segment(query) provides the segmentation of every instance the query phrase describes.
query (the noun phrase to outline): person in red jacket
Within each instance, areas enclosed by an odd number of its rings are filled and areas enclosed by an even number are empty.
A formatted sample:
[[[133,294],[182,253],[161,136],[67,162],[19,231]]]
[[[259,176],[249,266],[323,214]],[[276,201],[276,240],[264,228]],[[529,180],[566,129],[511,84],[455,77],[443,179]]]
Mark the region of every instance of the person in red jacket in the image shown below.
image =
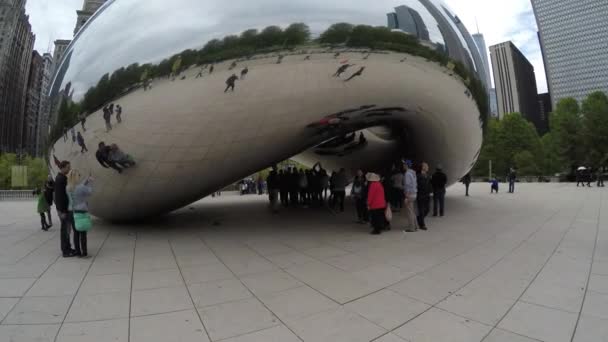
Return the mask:
[[[386,203],[384,189],[380,181],[381,180],[379,175],[372,173],[368,173],[366,176],[369,186],[367,200],[367,204],[369,211],[370,219],[373,230],[370,234],[379,235],[386,225],[385,212],[387,205]]]

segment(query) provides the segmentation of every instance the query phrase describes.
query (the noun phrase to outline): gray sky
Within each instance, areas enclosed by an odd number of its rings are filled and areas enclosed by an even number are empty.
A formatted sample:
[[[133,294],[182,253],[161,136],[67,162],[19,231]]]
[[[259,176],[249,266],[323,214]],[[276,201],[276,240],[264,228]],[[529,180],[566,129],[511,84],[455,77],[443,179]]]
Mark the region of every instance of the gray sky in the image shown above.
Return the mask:
[[[477,32],[477,23],[482,34],[483,32],[488,47],[507,40],[512,40],[515,44],[533,64],[536,72],[537,83],[539,92],[545,92],[547,88],[542,57],[537,37],[536,23],[529,0],[444,0],[465,24],[471,33]],[[30,15],[30,19],[36,38],[35,48],[41,52],[45,52],[50,48],[52,53],[53,45],[48,43],[58,39],[71,39],[76,20],[76,11],[82,7],[83,0],[27,0],[26,11]],[[286,0],[286,5],[290,2]]]

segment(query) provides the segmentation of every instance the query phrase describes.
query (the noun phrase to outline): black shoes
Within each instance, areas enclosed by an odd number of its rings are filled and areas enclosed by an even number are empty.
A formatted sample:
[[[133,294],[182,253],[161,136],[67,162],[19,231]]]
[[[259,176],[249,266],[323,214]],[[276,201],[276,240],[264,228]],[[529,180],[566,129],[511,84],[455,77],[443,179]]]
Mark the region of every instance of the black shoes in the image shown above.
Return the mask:
[[[77,256],[76,252],[73,250],[71,250],[71,251],[67,253],[63,253],[63,257],[66,258],[73,257]]]
[[[373,231],[369,234],[376,235],[380,235],[381,233],[380,231],[376,230]]]
[[[424,230],[426,231],[427,229],[427,227],[425,226],[420,226],[419,229]]]

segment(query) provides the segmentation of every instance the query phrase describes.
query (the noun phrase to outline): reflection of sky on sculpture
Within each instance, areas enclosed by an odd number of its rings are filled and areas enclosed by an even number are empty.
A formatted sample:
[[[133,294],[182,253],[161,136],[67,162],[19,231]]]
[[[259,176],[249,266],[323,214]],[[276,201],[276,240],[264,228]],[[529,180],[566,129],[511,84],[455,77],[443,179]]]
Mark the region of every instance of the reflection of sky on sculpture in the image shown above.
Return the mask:
[[[433,41],[443,43],[436,21],[418,0],[282,0],[204,0],[173,0],[169,3],[165,0],[122,0],[106,4],[88,24],[86,29],[77,36],[71,47],[73,52],[68,71],[62,79],[62,89],[70,80],[75,90],[73,100],[79,102],[90,87],[96,85],[102,75],[134,63],[156,63],[188,48],[199,49],[209,40],[239,33],[250,28],[262,29],[269,25],[285,26],[295,22],[304,22],[309,25],[313,34],[322,32],[331,24],[339,22],[386,26],[386,13],[393,11],[394,7],[405,4],[418,10],[429,26],[429,33]]]
[[[432,0],[438,8],[446,14],[448,21],[456,33],[463,46],[467,52],[476,70],[477,70],[477,66],[475,64],[475,59],[473,58],[473,54],[466,40],[463,35],[459,29],[457,24],[451,18],[456,18],[456,14],[444,4],[437,1]],[[464,24],[461,21],[461,24],[464,28]],[[476,53],[479,53],[477,49]]]
[[[445,41],[439,29],[439,25],[437,21],[427,9],[426,7],[421,4],[418,0],[403,0],[401,5],[406,5],[419,13],[425,24],[429,33],[429,37],[431,42],[438,44],[445,45]]]

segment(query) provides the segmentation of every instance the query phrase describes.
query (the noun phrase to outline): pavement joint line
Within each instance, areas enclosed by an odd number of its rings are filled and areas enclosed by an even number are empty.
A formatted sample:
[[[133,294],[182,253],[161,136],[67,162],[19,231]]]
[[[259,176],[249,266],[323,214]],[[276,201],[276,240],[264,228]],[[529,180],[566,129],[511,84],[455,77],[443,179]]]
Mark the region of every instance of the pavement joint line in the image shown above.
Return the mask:
[[[52,232],[52,236],[46,240],[35,247],[35,248],[30,251],[25,255],[17,260],[15,264],[19,263],[19,262],[27,257],[33,253],[41,247],[52,240],[56,239],[57,233],[58,232]]]
[[[105,243],[108,239],[111,233],[107,232],[106,236],[100,245],[97,251],[92,257],[89,265],[84,275],[81,280],[77,290],[73,296],[71,300],[67,310],[65,314],[54,338],[54,341],[56,342],[67,317],[74,302],[89,272],[95,260],[97,255],[102,249]]]
[[[455,290],[435,303],[434,304],[426,303],[430,305],[430,307],[402,324],[391,330],[384,335],[386,335],[395,331],[400,328],[434,308],[448,312],[436,306],[446,299],[459,291],[481,276],[486,273],[496,265],[502,261],[507,257],[511,255],[528,241],[536,234],[546,227],[550,220],[554,218],[561,211],[558,209],[551,214],[541,223],[538,226],[534,231],[530,232],[530,234],[513,248],[502,256],[494,263],[481,272],[470,280],[465,284],[459,288]],[[481,341],[485,340],[489,334],[494,330],[490,328],[490,331],[483,337]],[[582,204],[579,210],[579,212],[582,208]],[[530,284],[534,281],[532,280]],[[517,303],[517,300],[514,302]],[[482,324],[484,323],[478,322]]]
[[[43,276],[60,258],[60,256],[57,256],[55,260],[56,261],[51,262],[44,271],[40,275],[28,288],[24,293],[24,294],[19,300],[17,303],[15,303],[11,309],[1,321],[0,319],[0,325],[4,325],[3,324],[6,319],[14,309],[23,299],[24,298],[26,298],[25,294],[31,290],[31,289]]]
[[[198,237],[205,247],[209,249],[218,260],[228,269],[257,301],[269,312],[284,326],[294,334],[300,341],[304,342],[304,340],[294,331],[259,298],[238,276],[230,267],[228,267],[211,246],[209,246],[203,238],[198,233]],[[254,253],[259,255],[257,252],[246,245],[243,246],[248,249],[253,251]]]
[[[196,313],[202,326],[209,341],[213,341],[205,324],[193,298],[190,289],[187,284],[180,265],[177,260],[177,257],[174,250],[173,244],[168,237],[167,242],[172,253],[174,261],[176,264],[188,295],[193,306],[193,309]]]
[[[602,217],[601,213],[602,213],[603,202],[604,198],[603,193],[600,192],[600,197],[597,216],[596,226],[595,237],[593,248],[591,256],[591,261],[585,286],[585,290],[583,296],[577,318],[570,341],[573,342],[579,325],[583,310],[587,295],[589,291],[589,286],[593,269],[593,265],[595,260],[595,256],[598,242],[600,227],[600,221]]]
[[[138,232],[136,229],[134,232],[134,239],[132,253],[132,260],[130,280],[129,302],[128,319],[127,341],[130,342],[131,338],[131,312],[133,292],[134,275],[135,263],[137,245],[138,237]]]
[[[544,269],[559,248],[565,238],[572,228],[574,223],[580,214],[588,197],[588,195],[581,203],[579,207],[573,217],[567,229],[565,229],[560,240],[556,244],[556,245],[551,254],[547,258],[538,271],[526,287],[502,317],[498,321],[490,331],[482,338],[481,342],[485,341],[494,329],[497,329],[499,325],[521,299],[540,274]]]

